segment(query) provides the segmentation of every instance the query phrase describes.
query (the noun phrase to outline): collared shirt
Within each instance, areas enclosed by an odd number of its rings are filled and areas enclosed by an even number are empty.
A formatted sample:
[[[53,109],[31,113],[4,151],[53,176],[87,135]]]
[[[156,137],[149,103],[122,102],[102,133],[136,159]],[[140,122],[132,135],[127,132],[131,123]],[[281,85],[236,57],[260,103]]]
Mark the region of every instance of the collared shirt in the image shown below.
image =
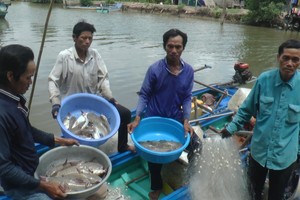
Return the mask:
[[[105,63],[100,55],[97,50],[93,49],[89,49],[85,61],[82,61],[79,57],[74,47],[61,51],[58,56],[55,64],[52,70],[49,75],[48,80],[49,87],[50,101],[52,105],[57,104],[61,104],[61,100],[65,97],[75,93],[87,93],[96,94],[105,98],[109,100],[113,98],[108,77],[108,72]]]
[[[256,116],[256,123],[251,142],[251,155],[261,166],[276,170],[284,169],[291,165],[296,160],[298,151],[298,144],[300,116],[300,75],[298,70],[288,82],[283,82],[280,77],[279,69],[275,69],[262,73],[255,84],[250,93],[238,111],[233,120],[227,127],[227,129],[231,134],[240,129],[245,122],[249,121],[252,116]]]
[[[141,116],[141,114],[146,108],[146,116],[157,116],[166,117],[170,118],[175,119],[181,122],[185,119],[189,119],[191,110],[191,102],[194,74],[193,68],[188,64],[182,60],[181,61],[182,68],[179,74],[175,75],[170,72],[167,64],[166,59],[161,59],[149,67],[142,85],[140,92],[138,104],[136,109],[137,115]]]
[[[0,89],[0,141],[0,180],[2,187],[6,190],[12,189],[17,187],[26,188],[35,188],[39,185],[39,180],[35,179],[33,175],[39,162],[39,158],[35,148],[35,142],[43,144],[52,147],[54,146],[54,134],[46,133],[31,126],[28,119],[28,110],[25,105],[26,99],[20,95],[16,96],[4,90]]]

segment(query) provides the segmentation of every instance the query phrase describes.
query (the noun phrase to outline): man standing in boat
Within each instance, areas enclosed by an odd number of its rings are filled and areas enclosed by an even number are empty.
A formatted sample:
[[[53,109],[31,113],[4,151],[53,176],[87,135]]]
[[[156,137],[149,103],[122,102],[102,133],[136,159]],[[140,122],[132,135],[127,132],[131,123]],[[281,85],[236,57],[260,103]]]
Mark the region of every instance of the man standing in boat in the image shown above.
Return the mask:
[[[96,30],[93,25],[81,20],[73,28],[73,36],[74,46],[68,49],[61,51],[58,56],[55,64],[48,77],[50,101],[52,104],[52,112],[53,118],[56,118],[60,108],[61,100],[67,96],[76,93],[89,93],[98,95],[106,99],[115,106],[119,113],[120,114],[121,122],[118,132],[118,152],[124,152],[128,150],[135,151],[134,147],[127,144],[128,140],[127,124],[129,124],[131,120],[131,114],[130,110],[119,104],[117,100],[113,97],[108,76],[108,70],[99,52],[95,49],[91,49],[90,46],[93,40],[93,34]]]
[[[190,65],[181,59],[181,55],[185,48],[187,41],[187,35],[178,29],[171,29],[163,34],[163,47],[166,52],[166,57],[156,62],[149,67],[139,93],[139,99],[136,111],[136,117],[134,121],[128,125],[128,130],[130,133],[138,126],[145,109],[145,117],[156,116],[171,118],[183,123],[185,132],[191,134],[191,142],[187,149],[189,150],[188,158],[191,160],[193,153],[201,150],[201,142],[199,138],[196,134],[192,134],[193,130],[189,123],[191,110],[192,92],[194,77],[194,70]],[[151,181],[151,188],[153,191],[149,193],[150,200],[157,200],[162,190],[163,184],[161,174],[162,164],[148,162]]]
[[[255,115],[256,121],[251,142],[251,151],[249,161],[248,173],[250,184],[251,194],[253,194],[253,199],[260,200],[263,198],[263,190],[267,174],[269,178],[269,183],[268,200],[283,200],[284,196],[284,192],[296,162],[298,150],[298,140],[300,128],[300,74],[297,70],[300,64],[300,41],[291,39],[283,43],[279,46],[277,58],[279,64],[279,68],[270,70],[261,74],[257,80],[249,95],[241,106],[231,122],[221,131],[223,137],[229,137],[241,128],[253,116]]]
[[[68,139],[57,137],[52,134],[39,130],[31,125],[29,121],[28,112],[24,95],[32,83],[32,78],[35,72],[36,68],[34,61],[34,55],[31,49],[27,47],[19,45],[9,45],[0,48],[0,139],[0,182],[5,194],[11,199],[22,200],[39,199],[43,200],[59,199],[66,197],[64,190],[59,184],[47,182],[43,180],[34,179],[34,173],[39,163],[39,157],[35,149],[35,143],[40,143],[53,148],[55,144],[64,145],[80,145],[75,139]]]

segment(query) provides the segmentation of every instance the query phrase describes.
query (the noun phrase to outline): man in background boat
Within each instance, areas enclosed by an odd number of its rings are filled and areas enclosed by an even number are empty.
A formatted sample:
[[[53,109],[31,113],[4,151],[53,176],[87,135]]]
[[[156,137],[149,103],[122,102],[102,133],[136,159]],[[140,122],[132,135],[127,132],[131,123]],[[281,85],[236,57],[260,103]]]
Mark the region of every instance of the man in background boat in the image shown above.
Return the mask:
[[[34,61],[34,55],[31,49],[27,47],[19,45],[8,45],[0,49],[0,138],[0,181],[6,195],[12,199],[23,200],[37,199],[46,200],[54,198],[64,198],[66,195],[63,188],[59,185],[34,178],[34,173],[39,163],[39,157],[35,148],[35,143],[40,143],[54,148],[55,144],[66,145],[80,145],[75,139],[68,139],[56,137],[52,134],[40,130],[32,126],[29,121],[28,114],[28,109],[26,106],[26,100],[24,95],[32,83],[32,78],[35,72],[36,68]]]
[[[242,127],[253,116],[255,115],[256,121],[251,142],[251,146],[248,171],[251,192],[253,199],[258,200],[263,199],[262,194],[266,178],[268,173],[269,181],[268,200],[282,200],[284,196],[284,192],[296,162],[298,150],[298,142],[300,123],[300,75],[297,69],[300,64],[300,41],[291,39],[283,43],[279,46],[277,58],[279,64],[279,68],[262,73],[256,82],[249,95],[239,109],[232,121],[228,126],[221,131],[223,137],[229,137]]]
[[[166,53],[166,57],[156,62],[150,66],[147,72],[140,91],[138,104],[136,110],[136,116],[133,122],[128,125],[128,131],[131,132],[138,126],[145,109],[145,117],[156,116],[171,118],[183,123],[185,132],[191,134],[191,142],[187,148],[189,151],[188,158],[191,160],[195,151],[200,151],[201,147],[201,142],[199,138],[196,134],[192,134],[193,130],[189,123],[191,110],[192,92],[194,76],[194,70],[190,65],[181,59],[181,55],[185,48],[187,41],[187,35],[178,29],[171,29],[163,34],[163,46]],[[159,198],[163,185],[161,174],[162,164],[148,162],[151,180],[151,188],[153,191],[149,193],[150,200],[155,200]]]
[[[73,28],[73,36],[74,46],[68,49],[61,51],[58,56],[55,64],[48,77],[50,101],[52,104],[52,114],[54,119],[56,119],[62,99],[72,94],[79,93],[89,93],[98,95],[103,97],[115,106],[120,115],[121,121],[118,133],[118,152],[124,152],[128,150],[135,151],[134,147],[127,144],[128,140],[127,124],[129,124],[131,120],[131,114],[130,110],[119,104],[117,100],[113,97],[108,76],[108,71],[103,59],[97,50],[89,48],[93,40],[93,34],[96,30],[94,26],[84,21],[79,21]]]

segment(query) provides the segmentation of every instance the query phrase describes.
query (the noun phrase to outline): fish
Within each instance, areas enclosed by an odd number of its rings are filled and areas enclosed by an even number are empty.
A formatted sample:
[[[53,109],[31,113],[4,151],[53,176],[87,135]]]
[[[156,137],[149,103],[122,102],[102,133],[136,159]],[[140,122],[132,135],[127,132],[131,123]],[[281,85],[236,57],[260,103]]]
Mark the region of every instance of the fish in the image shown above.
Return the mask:
[[[90,161],[86,161],[76,160],[69,161],[67,159],[62,163],[58,164],[54,164],[47,170],[45,174],[40,177],[42,179],[49,182],[53,182],[61,185],[67,192],[71,192],[84,190],[96,184],[101,182],[107,173],[107,169],[105,169],[103,165],[94,159]]]
[[[74,166],[72,166],[65,168],[64,169],[59,171],[55,174],[53,175],[57,177],[65,176],[70,174],[74,174],[79,173],[78,168],[78,166],[76,165]]]
[[[157,141],[139,141],[139,144],[146,148],[147,149],[158,152],[168,152],[173,151],[180,148],[182,145],[182,143],[173,141],[161,140]]]
[[[89,121],[88,122],[87,115],[89,113],[81,111],[81,114],[74,123],[72,127],[70,128],[74,129],[76,128],[80,129],[84,129],[87,126]]]
[[[90,124],[94,127],[95,127],[96,132],[95,133],[94,138],[99,138],[103,137],[109,133],[110,131],[110,126],[108,121],[105,115],[101,114],[102,115],[96,115],[95,113],[89,112],[87,115],[88,120]]]
[[[111,130],[110,125],[106,116],[102,114],[98,115],[97,114],[93,112],[89,112],[81,111],[82,114],[77,118],[73,116],[69,113],[68,114],[64,120],[64,124],[67,129],[76,135],[88,139],[99,139],[106,136]]]
[[[72,174],[68,174],[63,176],[45,177],[42,177],[40,178],[48,182],[52,182],[60,185],[67,191],[65,192],[70,192],[81,191],[91,187],[96,184],[101,182],[102,179],[96,175],[90,174],[83,174],[76,173]]]
[[[52,164],[47,170],[45,174],[47,177],[54,176],[60,171],[61,171],[72,166],[73,166],[77,165],[79,161],[68,161],[68,159],[66,159],[65,162],[58,164]]]
[[[95,130],[96,131],[94,127],[88,126],[83,129],[78,129],[71,131],[75,134],[84,138],[96,139],[94,137]]]
[[[76,121],[77,120],[75,116],[71,116],[69,120],[69,129],[73,126]]]
[[[97,175],[101,177],[102,177],[107,174],[107,169],[104,169],[104,166],[101,164],[97,162],[85,162],[83,163],[79,163],[78,166],[78,171],[81,173],[89,173]]]
[[[110,125],[106,116],[102,114],[101,113],[100,118],[102,123],[104,127],[107,131],[108,134],[111,130]]]
[[[68,113],[64,120],[63,121],[64,126],[68,129],[70,128],[70,125],[71,113]]]

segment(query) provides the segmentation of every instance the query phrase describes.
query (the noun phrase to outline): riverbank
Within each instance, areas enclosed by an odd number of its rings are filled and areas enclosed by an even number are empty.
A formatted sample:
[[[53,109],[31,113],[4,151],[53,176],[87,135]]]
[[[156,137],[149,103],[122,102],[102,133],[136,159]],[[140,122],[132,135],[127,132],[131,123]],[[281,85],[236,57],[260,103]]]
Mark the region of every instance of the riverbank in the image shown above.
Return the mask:
[[[166,5],[145,3],[129,2],[123,2],[123,6],[122,11],[124,12],[129,11],[145,13],[154,14],[162,14],[173,15],[179,17],[187,17],[206,18],[210,18],[219,19],[223,21],[227,21],[233,23],[241,23],[242,17],[248,13],[248,10],[243,8],[227,9],[224,11],[223,9],[215,7],[216,8],[202,7],[196,7],[180,5]]]
[[[178,17],[208,18],[213,19],[235,23],[240,23],[243,16],[247,15],[248,11],[247,9],[239,8],[222,9],[222,8],[216,6],[212,7],[187,6],[182,4],[180,5],[155,4],[151,3],[127,2],[126,2],[120,2],[123,4],[122,8],[122,12],[137,12],[149,14],[172,15]],[[76,6],[80,7],[80,0],[63,0],[65,6]],[[95,9],[101,5],[105,5],[105,2],[101,1],[92,1],[92,5],[89,7],[81,7],[84,9]]]

